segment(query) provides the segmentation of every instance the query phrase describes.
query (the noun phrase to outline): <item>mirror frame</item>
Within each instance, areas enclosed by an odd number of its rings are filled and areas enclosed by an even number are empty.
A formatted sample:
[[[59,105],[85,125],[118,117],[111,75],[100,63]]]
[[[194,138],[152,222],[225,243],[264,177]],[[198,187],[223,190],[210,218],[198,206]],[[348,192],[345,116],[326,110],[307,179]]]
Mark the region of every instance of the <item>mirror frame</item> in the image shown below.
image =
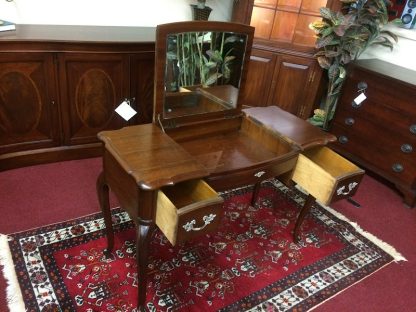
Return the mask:
[[[185,22],[180,22],[158,25],[156,29],[156,42],[154,96],[153,119],[153,123],[166,128],[173,124],[177,125],[206,120],[219,119],[224,117],[229,118],[235,116],[240,116],[242,107],[241,98],[244,87],[246,82],[246,78],[251,52],[254,34],[254,27],[244,24],[226,22],[202,21],[189,21]],[[170,118],[164,118],[165,84],[165,73],[167,46],[167,36],[173,34],[187,32],[204,32],[210,31],[217,32],[227,32],[241,34],[247,36],[246,44],[240,79],[239,90],[236,108],[229,109],[224,111],[212,112],[207,113]]]

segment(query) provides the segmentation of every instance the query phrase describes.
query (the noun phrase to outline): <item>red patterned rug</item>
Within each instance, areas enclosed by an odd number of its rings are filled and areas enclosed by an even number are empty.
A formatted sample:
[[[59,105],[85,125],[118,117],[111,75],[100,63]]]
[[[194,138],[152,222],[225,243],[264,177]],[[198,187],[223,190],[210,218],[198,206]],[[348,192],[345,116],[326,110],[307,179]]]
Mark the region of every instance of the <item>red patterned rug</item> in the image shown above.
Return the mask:
[[[180,245],[172,247],[161,232],[157,230],[152,241],[148,272],[147,311],[307,311],[390,263],[403,258],[390,247],[333,214],[332,210],[316,204],[303,224],[301,241],[296,245],[292,239],[292,232],[304,195],[296,190],[289,190],[274,179],[263,184],[256,207],[249,206],[251,191],[250,187],[230,191],[221,195],[225,198],[223,221],[218,233]],[[100,213],[74,220],[1,237],[1,259],[9,285],[10,311],[17,311],[95,311],[138,311],[135,305],[137,298],[137,274],[135,256],[135,234],[133,226],[126,213],[119,209],[113,209],[113,218],[116,234],[115,247],[111,258],[107,259],[103,256],[106,241],[103,229],[104,223]]]

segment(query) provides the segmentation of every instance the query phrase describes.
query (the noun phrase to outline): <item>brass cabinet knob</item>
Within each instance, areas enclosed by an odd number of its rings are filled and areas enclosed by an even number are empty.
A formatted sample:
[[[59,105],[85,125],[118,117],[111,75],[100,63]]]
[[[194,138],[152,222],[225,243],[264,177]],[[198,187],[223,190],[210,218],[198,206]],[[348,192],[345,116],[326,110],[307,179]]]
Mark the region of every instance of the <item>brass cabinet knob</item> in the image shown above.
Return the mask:
[[[410,144],[403,144],[401,147],[401,151],[404,153],[412,153],[413,149],[412,145]]]
[[[353,118],[349,117],[345,119],[345,124],[349,126],[352,126],[355,122],[355,120]]]
[[[338,141],[342,144],[346,144],[348,142],[348,138],[347,136],[341,135],[340,137],[339,135]]]
[[[357,86],[359,92],[361,92],[365,91],[368,87],[367,83],[364,81],[362,81],[358,83]]]
[[[403,165],[399,163],[396,163],[392,165],[392,170],[397,173],[399,173],[403,171],[404,169]]]

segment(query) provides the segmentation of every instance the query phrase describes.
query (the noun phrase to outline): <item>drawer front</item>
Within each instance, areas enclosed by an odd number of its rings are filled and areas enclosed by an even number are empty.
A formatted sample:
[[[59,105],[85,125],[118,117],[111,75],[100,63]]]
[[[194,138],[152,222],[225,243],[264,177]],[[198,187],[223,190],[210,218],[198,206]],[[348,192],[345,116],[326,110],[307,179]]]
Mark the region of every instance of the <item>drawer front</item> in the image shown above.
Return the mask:
[[[362,172],[355,175],[353,175],[345,178],[338,181],[337,182],[333,190],[333,192],[329,200],[330,203],[353,196],[356,192],[364,174],[364,172]]]
[[[169,186],[165,187],[158,192],[156,216],[156,224],[165,235],[172,245],[186,241],[216,230],[220,222],[222,215],[222,208],[223,200],[204,180],[196,180],[183,182],[173,186]]]
[[[341,152],[345,152],[361,163],[365,166],[391,180],[396,181],[402,181],[408,184],[414,182],[416,175],[416,162],[414,161],[416,152],[413,147],[413,152],[403,152],[401,148],[405,149],[404,142],[391,143],[388,149],[380,143],[378,139],[381,139],[386,135],[383,133],[373,137],[369,137],[363,132],[347,129],[335,123],[330,131],[337,136],[338,141],[333,144],[335,149]]]
[[[369,122],[376,122],[380,131],[384,131],[393,132],[405,137],[416,140],[416,134],[415,130],[416,126],[416,116],[399,111],[395,108],[378,103],[377,103],[370,99],[365,100],[359,107],[354,107],[348,99],[343,98],[340,102],[335,117],[334,122],[341,123],[352,127],[357,118],[361,118]]]
[[[415,116],[414,105],[413,107],[415,89],[399,81],[378,75],[377,73],[372,72],[362,71],[355,67],[351,72],[348,78],[343,91],[343,98],[347,99],[350,104],[355,97],[359,95],[360,90],[364,91],[367,98],[363,103],[362,107],[369,100],[379,105],[382,104],[386,107],[390,106],[394,110],[400,111],[404,115],[410,115]]]
[[[344,110],[340,110],[337,114],[337,118],[331,128],[331,132],[336,135],[338,140],[344,140],[339,136],[347,136],[351,134],[359,136],[362,141],[368,143],[367,148],[371,148],[377,145],[387,151],[391,157],[403,159],[404,162],[406,158],[411,158],[415,156],[416,152],[416,135],[412,134],[410,130],[404,135],[394,131],[394,127],[393,123],[391,129],[385,129],[380,126],[378,120],[369,120],[357,114],[352,114],[348,111]]]
[[[309,150],[299,156],[297,163],[292,175],[292,180],[305,190],[308,193],[325,205],[331,204],[330,203],[353,195],[356,191],[364,174],[363,170],[330,149],[326,147],[322,147],[311,150]]]
[[[221,201],[213,203],[208,204],[193,211],[185,213],[179,216],[178,221],[178,225],[176,243],[181,243],[198,237],[205,234],[214,232],[220,224],[223,211],[222,206],[223,202]]]
[[[211,175],[205,179],[213,188],[219,191],[227,190],[229,189],[246,185],[249,185],[261,182],[267,179],[276,177],[284,173],[291,171],[295,166],[297,157],[296,156],[289,159],[280,162],[276,164],[272,163],[255,169],[244,170],[227,173],[219,175]]]

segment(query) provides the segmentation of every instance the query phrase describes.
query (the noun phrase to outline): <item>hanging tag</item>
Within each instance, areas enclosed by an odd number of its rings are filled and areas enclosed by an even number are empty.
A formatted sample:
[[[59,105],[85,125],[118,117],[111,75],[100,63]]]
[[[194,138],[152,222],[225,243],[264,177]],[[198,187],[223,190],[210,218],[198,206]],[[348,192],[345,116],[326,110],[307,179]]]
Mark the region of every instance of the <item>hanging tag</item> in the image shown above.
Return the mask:
[[[366,96],[364,93],[360,93],[360,95],[355,98],[354,101],[357,105],[361,104],[367,97]]]
[[[137,114],[137,112],[129,105],[129,101],[128,100],[124,100],[115,110],[117,114],[118,113],[121,117],[127,121]]]

